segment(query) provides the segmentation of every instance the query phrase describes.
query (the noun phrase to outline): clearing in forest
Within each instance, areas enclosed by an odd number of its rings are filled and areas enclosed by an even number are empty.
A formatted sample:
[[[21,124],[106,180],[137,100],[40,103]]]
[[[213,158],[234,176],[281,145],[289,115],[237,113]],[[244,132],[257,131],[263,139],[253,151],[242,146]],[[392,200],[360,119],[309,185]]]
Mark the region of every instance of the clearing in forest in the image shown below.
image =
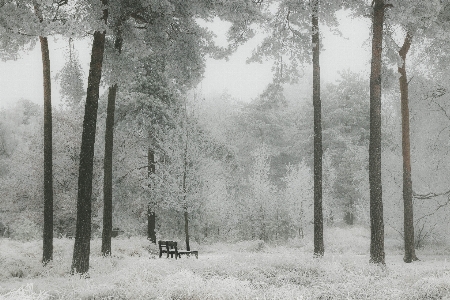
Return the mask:
[[[386,268],[368,264],[369,230],[360,228],[329,228],[325,237],[325,256],[321,259],[312,259],[312,238],[307,236],[304,240],[291,240],[279,245],[265,243],[261,241],[246,241],[229,244],[195,245],[200,251],[199,259],[191,258],[174,259],[158,258],[157,247],[152,245],[143,237],[113,239],[112,257],[102,258],[100,251],[101,240],[92,240],[90,278],[69,275],[73,244],[73,240],[55,239],[54,261],[44,268],[39,262],[42,251],[41,241],[21,242],[2,238],[0,245],[0,299],[289,299],[448,299],[450,295],[450,264],[447,260],[449,249],[444,247],[418,250],[420,261],[405,265],[402,259],[401,241],[387,239]]]

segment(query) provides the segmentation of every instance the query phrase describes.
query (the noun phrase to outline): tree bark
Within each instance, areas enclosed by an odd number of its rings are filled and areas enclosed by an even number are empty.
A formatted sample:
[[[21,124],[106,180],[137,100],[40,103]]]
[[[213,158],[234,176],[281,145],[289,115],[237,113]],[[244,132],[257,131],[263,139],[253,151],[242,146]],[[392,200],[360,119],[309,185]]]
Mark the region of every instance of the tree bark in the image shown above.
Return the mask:
[[[184,223],[185,230],[185,234],[186,250],[189,251],[190,251],[189,238],[189,233],[188,214],[187,207],[185,207],[184,216],[185,225]]]
[[[106,32],[95,31],[93,41],[86,99],[80,155],[80,159],[78,183],[77,212],[76,231],[71,273],[75,273],[86,274],[89,269],[90,241],[91,235],[91,204],[92,188],[93,166],[94,151],[97,117],[98,102],[104,50]],[[103,18],[106,23],[108,13],[106,8],[103,12]],[[107,0],[102,0],[102,5],[107,5]]]
[[[314,118],[314,257],[320,257],[324,255],[323,228],[322,195],[322,137],[321,114],[320,83],[320,64],[319,60],[320,52],[319,25],[318,20],[319,0],[314,0],[312,3],[312,26],[313,64],[313,96]]]
[[[385,264],[384,239],[383,205],[382,198],[381,165],[381,65],[382,43],[385,4],[384,0],[374,0],[373,22],[372,53],[370,84],[370,131],[369,154],[369,174],[370,196],[370,210],[371,232],[370,257],[370,262],[378,264]]]
[[[105,139],[104,174],[103,194],[104,194],[103,224],[102,237],[102,245],[101,250],[103,256],[111,255],[111,244],[112,222],[112,176],[113,142],[114,122],[115,102],[117,91],[117,84],[115,84],[109,88],[108,93],[107,115],[106,120]]]
[[[48,42],[47,37],[40,36],[39,38],[41,47],[42,63],[43,67],[43,81],[44,103],[44,216],[43,239],[43,257],[42,262],[45,266],[53,257],[53,186],[52,163],[52,117],[51,94],[51,83],[50,62]],[[43,21],[43,16],[38,3],[34,0],[33,3],[35,13],[41,23]]]
[[[148,233],[148,238],[152,243],[156,244],[156,231],[155,233],[156,225],[155,202],[151,201],[148,206],[147,220],[148,222],[148,230],[147,235]],[[155,173],[155,158],[154,153],[152,149],[148,148],[148,177]],[[153,197],[153,195],[150,196]]]
[[[411,168],[410,137],[409,110],[408,104],[409,100],[408,95],[408,86],[406,68],[406,57],[411,45],[412,37],[408,31],[405,38],[404,43],[398,53],[402,60],[402,65],[398,67],[398,71],[401,75],[399,79],[401,98],[402,130],[402,145],[403,167],[403,191],[404,213],[404,247],[405,252],[404,261],[407,263],[418,260],[415,253],[413,213],[412,191]]]
[[[52,259],[53,253],[53,191],[52,158],[52,119],[51,96],[51,86],[50,63],[48,41],[46,37],[40,37],[43,66],[44,80],[44,218],[43,241],[43,263],[45,264]]]
[[[118,86],[116,83],[108,89],[108,98],[106,122],[105,135],[104,173],[104,183],[103,188],[104,200],[103,219],[102,242],[101,252],[103,256],[107,256],[111,255],[111,244],[112,222],[112,186],[113,176],[112,172],[113,168],[113,157],[114,135],[114,125],[115,105]],[[115,43],[115,48],[120,54],[122,49],[122,39],[119,27]]]
[[[187,183],[186,185],[187,177],[187,173],[188,163],[187,159],[188,155],[188,140],[189,136],[187,132],[186,135],[186,139],[184,153],[184,168],[183,175],[182,188],[183,192],[184,214],[184,225],[186,248],[187,251],[190,251],[189,238],[188,216],[187,202]]]

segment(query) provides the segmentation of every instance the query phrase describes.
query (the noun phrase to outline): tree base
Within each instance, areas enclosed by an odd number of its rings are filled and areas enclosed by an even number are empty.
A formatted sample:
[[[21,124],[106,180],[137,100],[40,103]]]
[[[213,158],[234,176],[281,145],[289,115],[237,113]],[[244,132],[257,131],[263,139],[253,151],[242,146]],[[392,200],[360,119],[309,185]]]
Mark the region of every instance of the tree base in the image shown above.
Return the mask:
[[[411,258],[404,257],[403,260],[405,263],[411,263],[416,261],[420,261],[420,259],[416,256],[415,255]]]

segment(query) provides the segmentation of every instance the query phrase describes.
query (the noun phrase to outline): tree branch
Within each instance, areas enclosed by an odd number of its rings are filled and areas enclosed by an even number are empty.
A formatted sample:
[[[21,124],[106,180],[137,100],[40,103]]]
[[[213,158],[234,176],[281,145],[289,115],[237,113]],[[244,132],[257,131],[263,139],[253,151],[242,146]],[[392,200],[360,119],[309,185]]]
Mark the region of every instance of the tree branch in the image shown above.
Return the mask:
[[[418,194],[413,191],[413,197],[416,199],[422,200],[426,200],[434,198],[441,196],[446,196],[450,195],[450,190],[440,193],[437,193],[431,192],[427,194]]]
[[[432,212],[422,216],[420,218],[416,219],[415,223],[418,224],[419,221],[425,218],[433,215],[439,210],[443,207],[444,207],[450,204],[450,198],[448,198],[446,202],[442,204],[439,204],[437,208]]]
[[[33,34],[22,32],[18,30],[15,30],[9,27],[5,27],[6,30],[9,31],[14,34],[17,34],[30,37],[38,37],[38,35],[37,34]]]
[[[445,115],[447,118],[448,119],[450,120],[450,117],[447,112],[442,106],[443,105],[441,105],[435,101],[434,96],[432,102],[436,104],[439,108]]]
[[[389,224],[387,224],[390,228],[394,230],[398,233],[399,233],[399,236],[400,234],[402,241],[404,238],[403,233],[400,231],[396,229],[396,228]]]

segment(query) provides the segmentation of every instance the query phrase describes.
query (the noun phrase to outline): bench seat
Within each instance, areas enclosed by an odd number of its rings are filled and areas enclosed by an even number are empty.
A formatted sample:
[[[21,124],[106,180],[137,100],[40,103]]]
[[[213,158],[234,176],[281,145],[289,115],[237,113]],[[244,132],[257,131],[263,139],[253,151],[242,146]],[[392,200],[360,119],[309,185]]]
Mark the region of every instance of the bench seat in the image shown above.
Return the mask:
[[[198,251],[194,250],[195,251],[179,250],[178,249],[178,254],[181,259],[181,255],[185,255],[189,257],[191,254],[195,255],[195,256],[198,260]]]

